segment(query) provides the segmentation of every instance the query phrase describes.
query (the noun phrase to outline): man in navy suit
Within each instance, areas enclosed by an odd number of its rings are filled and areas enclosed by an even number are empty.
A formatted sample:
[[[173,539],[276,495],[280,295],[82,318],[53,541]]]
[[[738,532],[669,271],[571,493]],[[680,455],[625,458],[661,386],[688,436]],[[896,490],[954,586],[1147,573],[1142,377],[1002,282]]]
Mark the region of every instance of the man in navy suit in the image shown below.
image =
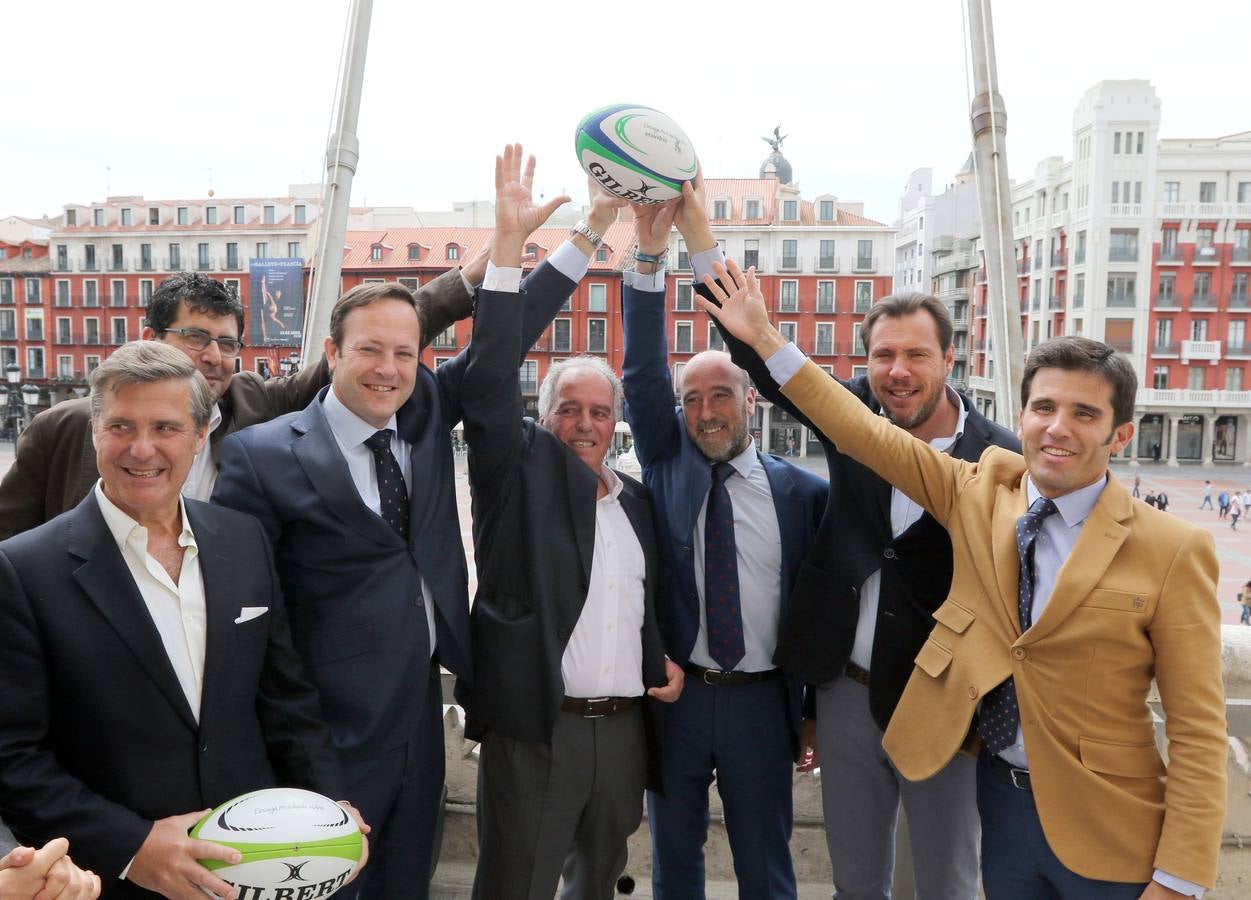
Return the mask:
[[[109,898],[169,897],[192,900],[208,889],[225,898],[236,893],[197,860],[239,861],[235,850],[187,837],[187,830],[211,808],[241,793],[282,783],[338,796],[341,775],[314,692],[295,653],[267,542],[258,522],[244,515],[179,496],[187,473],[205,442],[214,395],[187,355],[162,343],[145,341],[120,347],[92,376],[92,438],[101,479],[76,508],[0,544],[0,685],[0,811],[20,839],[36,845],[62,835],[70,839],[77,860],[100,875]]]
[[[745,374],[722,351],[696,354],[686,366],[677,390],[682,405],[675,411],[665,336],[664,254],[674,216],[701,214],[684,203],[635,210],[639,244],[634,271],[624,272],[625,386],[627,413],[646,484],[652,491],[658,542],[668,580],[662,589],[660,611],[669,655],[686,669],[685,691],[665,717],[663,744],[663,791],[648,792],[653,848],[653,887],[656,898],[703,898],[704,890],[703,848],[709,821],[708,788],[716,772],[741,897],[795,898],[796,884],[789,848],[792,825],[792,771],[800,749],[802,682],[775,667],[772,657],[795,574],[808,551],[829,491],[824,480],[779,458],[757,452],[749,427],[756,395]]]
[[[305,410],[229,436],[223,443],[215,501],[256,515],[274,545],[279,575],[291,605],[294,640],[320,693],[353,800],[373,827],[369,873],[359,890],[365,898],[423,898],[428,894],[444,771],[441,692],[436,661],[472,685],[466,566],[456,505],[451,428],[462,419],[460,389],[466,358],[464,352],[433,372],[418,363],[421,340],[419,317],[410,291],[395,282],[354,287],[336,302],[325,347],[333,380]],[[531,346],[547,323],[532,307],[555,311],[577,282],[561,270],[569,254],[558,248],[523,282],[529,297],[521,344]],[[538,211],[544,220],[564,197],[552,200]]]

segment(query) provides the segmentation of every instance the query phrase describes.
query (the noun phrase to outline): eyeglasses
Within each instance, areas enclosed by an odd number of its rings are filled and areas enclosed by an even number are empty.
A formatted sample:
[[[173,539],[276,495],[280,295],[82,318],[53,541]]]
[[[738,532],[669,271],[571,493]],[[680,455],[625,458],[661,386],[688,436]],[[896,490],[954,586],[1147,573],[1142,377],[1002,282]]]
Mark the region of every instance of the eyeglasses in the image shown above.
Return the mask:
[[[232,357],[237,355],[245,345],[241,340],[227,336],[215,337],[200,328],[168,328],[165,332],[179,335],[186,346],[192,350],[201,351],[207,348],[210,343],[216,342],[222,355]]]

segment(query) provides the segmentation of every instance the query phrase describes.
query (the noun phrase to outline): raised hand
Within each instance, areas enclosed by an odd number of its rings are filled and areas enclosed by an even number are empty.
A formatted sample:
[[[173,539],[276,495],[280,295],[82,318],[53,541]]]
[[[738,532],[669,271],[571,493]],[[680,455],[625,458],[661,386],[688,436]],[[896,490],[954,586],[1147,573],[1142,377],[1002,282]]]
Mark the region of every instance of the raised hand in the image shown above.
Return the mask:
[[[711,249],[716,243],[709,224],[705,191],[705,183],[702,177],[702,169],[698,169],[694,180],[683,184],[682,192],[675,218],[675,223],[687,246],[688,252],[692,254]]]
[[[587,219],[588,227],[602,236],[612,224],[616,222],[619,210],[629,205],[628,201],[606,192],[593,178],[587,178],[590,207]]]
[[[631,204],[635,217],[635,226],[639,249],[643,253],[651,255],[660,255],[667,248],[671,230],[681,201],[674,200],[658,204]]]
[[[729,260],[727,267],[714,262],[715,279],[712,275],[704,275],[704,282],[715,302],[698,295],[694,298],[699,307],[721,322],[735,337],[753,347],[763,360],[787,343],[771,324],[753,267],[744,273],[735,261]]]
[[[546,221],[557,208],[570,200],[568,196],[561,195],[540,206],[536,205],[532,197],[532,186],[536,160],[531,155],[522,171],[522,146],[518,144],[506,145],[503,155],[496,157],[495,177],[496,195],[496,227],[490,260],[497,266],[519,267],[523,247],[529,236]]]

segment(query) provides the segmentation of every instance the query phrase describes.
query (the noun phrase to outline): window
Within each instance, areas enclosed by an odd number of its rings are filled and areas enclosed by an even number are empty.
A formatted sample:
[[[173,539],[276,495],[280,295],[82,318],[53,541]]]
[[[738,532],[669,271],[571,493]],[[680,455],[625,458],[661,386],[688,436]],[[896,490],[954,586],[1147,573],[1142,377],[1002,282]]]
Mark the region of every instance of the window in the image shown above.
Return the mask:
[[[1226,369],[1226,380],[1225,389],[1228,391],[1243,391],[1243,367],[1231,367]]]
[[[11,278],[2,278],[0,281],[0,304],[10,305],[14,303],[13,282]]]
[[[187,207],[176,207],[176,219],[177,225],[184,226],[189,225],[189,211]]]
[[[588,287],[588,306],[587,308],[589,312],[607,312],[606,305],[607,285],[602,283],[591,283]]]
[[[17,340],[16,327],[16,312],[13,310],[0,310],[0,340],[11,341]]]
[[[94,317],[84,319],[84,343],[90,345],[98,345],[100,342],[99,319]]]
[[[169,270],[180,270],[182,266],[181,261],[181,255],[180,244],[176,243],[171,243],[168,247],[169,256],[168,263]]]
[[[200,270],[207,270],[211,267],[209,252],[209,243],[202,242],[197,244],[197,268]]]
[[[857,242],[857,261],[856,265],[857,269],[874,269],[873,252],[873,241],[862,239]]]
[[[779,311],[784,312],[794,312],[798,311],[798,281],[789,280],[780,282],[780,290]]]
[[[58,317],[56,321],[56,343],[61,344],[68,344],[72,342],[71,331],[71,319],[67,317]]]
[[[67,209],[65,213],[66,217],[66,223],[67,227],[72,227],[77,225],[77,210],[73,209]]]
[[[408,277],[403,277],[398,279],[399,283],[414,293],[420,288],[420,282],[418,278]]]
[[[124,226],[133,226],[133,210],[130,208],[121,208],[121,225]]]
[[[1239,348],[1243,346],[1245,339],[1245,332],[1246,324],[1244,319],[1236,319],[1229,322],[1228,326],[1227,341],[1228,345]]]
[[[1171,331],[1172,323],[1170,319],[1160,319],[1156,321],[1155,336],[1155,347],[1166,351],[1171,343],[1172,336]]]
[[[446,259],[450,261],[454,261],[459,259],[459,247],[453,243],[446,246]]]
[[[1216,182],[1212,181],[1204,181],[1200,182],[1199,199],[1199,203],[1212,203],[1216,202]]]
[[[94,280],[87,280],[83,282],[83,291],[84,307],[99,307],[98,286],[98,282]]]
[[[827,222],[834,221],[836,217],[835,206],[834,201],[830,200],[822,200],[819,204],[819,220]]]
[[[1193,290],[1193,300],[1197,302],[1205,302],[1211,300],[1211,280],[1212,276],[1210,272],[1198,272],[1194,274]]]
[[[1087,231],[1080,231],[1077,235],[1075,251],[1075,257],[1074,262],[1079,265],[1084,263],[1086,259]]]
[[[140,245],[140,257],[139,262],[140,270],[145,271],[151,271],[154,267],[153,263],[152,246],[150,243],[144,243]]]
[[[307,212],[306,205],[302,204],[298,204],[294,206],[294,224],[307,224]]]
[[[161,220],[160,213],[160,209],[156,207],[153,207],[148,209],[148,220],[150,225],[159,225]]]
[[[756,239],[749,239],[744,241],[744,269],[752,267],[759,267],[759,241]]]
[[[448,326],[445,330],[436,335],[433,341],[432,346],[437,349],[454,348],[457,346],[457,341],[455,329],[455,324]]]
[[[872,302],[873,296],[873,283],[870,281],[855,281],[855,305],[854,312],[861,313],[867,312]]]
[[[756,220],[761,218],[760,211],[760,203],[759,199],[753,198],[745,200],[744,211],[744,218],[748,220]]]
[[[1237,183],[1236,202],[1241,203],[1251,203],[1251,180]]]
[[[58,355],[57,359],[58,361],[57,374],[59,378],[70,379],[73,377],[73,355]]]
[[[677,268],[681,270],[686,270],[691,268],[690,264],[689,255],[684,240],[678,239],[678,263]]]
[[[205,208],[205,224],[210,225],[214,225],[218,224],[218,208],[215,206],[210,206]]]
[[[600,318],[588,319],[587,353],[604,353],[606,349],[606,319]]]
[[[1121,154],[1121,139],[1122,135],[1121,132],[1114,132],[1114,143],[1113,154]]]
[[[125,281],[114,280],[110,282],[110,305],[113,307],[124,307],[126,303]]]
[[[56,297],[55,304],[59,307],[71,307],[70,281],[58,280],[56,283]]]
[[[110,268],[114,271],[119,271],[124,270],[124,247],[120,244],[112,244],[111,249]]]
[[[814,350],[817,355],[833,355],[833,323],[823,323],[817,323],[815,349]]]
[[[379,245],[373,245],[371,249],[371,261],[381,261],[383,257],[383,248]]]
[[[725,348],[724,340],[720,332],[712,321],[708,321],[708,349],[723,351]]]
[[[233,224],[240,225],[245,224],[245,207],[242,205],[234,205],[232,213],[232,218]]]
[[[227,269],[234,270],[240,268],[238,244],[234,242],[227,242],[226,247],[227,254],[226,263]]]
[[[834,251],[835,253],[835,242],[831,239],[819,240],[818,269],[833,269],[835,266]]]
[[[675,331],[674,352],[681,353],[692,353],[692,323],[688,321],[680,321],[675,324]]]
[[[1195,262],[1211,262],[1216,260],[1216,249],[1214,245],[1214,229],[1210,227],[1204,227],[1196,229],[1195,252]]]
[[[1144,152],[1144,145],[1145,133],[1140,131],[1141,132],[1137,132],[1136,151],[1136,155],[1142,155]]]
[[[784,340],[793,343],[796,341],[797,329],[797,323],[793,322],[780,322],[778,328],[779,332]]]
[[[139,306],[145,308],[150,305],[153,292],[153,281],[150,279],[144,279],[139,282]]]
[[[552,341],[552,350],[556,352],[570,352],[571,348],[571,320],[566,318],[558,318],[553,322]]]
[[[711,218],[715,220],[724,220],[730,217],[728,212],[730,204],[729,200],[725,199],[716,199],[713,204],[713,209]]]
[[[1109,261],[1138,261],[1138,234],[1137,229],[1119,229],[1113,228],[1110,233],[1109,254]]]
[[[42,342],[44,339],[43,322],[43,310],[28,311],[25,313],[25,328],[27,341],[38,341]]]
[[[783,221],[797,221],[799,217],[798,214],[798,202],[795,200],[785,200],[783,203]]]
[[[520,383],[521,390],[523,394],[535,394],[538,390],[537,368],[538,364],[533,360],[524,360],[519,367]]]
[[[817,297],[816,312],[821,313],[832,313],[835,311],[834,304],[834,298],[835,294],[833,281],[819,281],[817,284]]]
[[[112,334],[112,343],[115,345],[120,345],[127,342],[127,322],[125,318],[114,318],[111,320]]]
[[[39,304],[41,301],[41,281],[37,278],[25,278],[25,302],[28,304]]]
[[[87,355],[85,358],[85,375],[90,375],[95,369],[99,368],[101,360],[100,356],[96,355]]]
[[[793,239],[784,239],[782,242],[782,260],[781,265],[783,269],[794,269],[798,267],[797,250],[797,240]]]
[[[105,214],[103,209],[99,208],[95,208],[93,211],[93,226],[98,227],[104,226],[105,222]]]
[[[44,366],[44,352],[43,348],[33,347],[27,347],[27,367],[26,376],[35,379],[41,379],[46,377]]]
[[[302,256],[301,251],[301,245],[299,241],[289,241],[287,247],[287,258],[299,258]]]
[[[1169,373],[1169,367],[1164,365],[1159,366],[1155,366],[1153,370],[1153,381],[1152,388],[1158,390],[1164,390],[1168,389]]]
[[[274,205],[264,205],[262,218],[263,224],[275,225],[276,217],[276,213]]]
[[[609,256],[609,252],[606,246],[600,245],[602,246],[597,247],[595,253],[595,260],[598,262],[606,262]]]
[[[1181,258],[1177,248],[1177,242],[1178,230],[1174,228],[1161,230],[1161,241],[1160,260],[1177,260]]]
[[[1161,274],[1158,281],[1157,292],[1157,304],[1163,306],[1171,306],[1175,304],[1175,291],[1176,279],[1174,275],[1170,274]]]
[[[1108,276],[1107,285],[1107,305],[1111,307],[1131,307],[1136,304],[1135,291],[1136,276],[1131,274],[1115,274]]]
[[[674,311],[687,312],[693,311],[693,282],[679,281],[676,286],[675,300]]]

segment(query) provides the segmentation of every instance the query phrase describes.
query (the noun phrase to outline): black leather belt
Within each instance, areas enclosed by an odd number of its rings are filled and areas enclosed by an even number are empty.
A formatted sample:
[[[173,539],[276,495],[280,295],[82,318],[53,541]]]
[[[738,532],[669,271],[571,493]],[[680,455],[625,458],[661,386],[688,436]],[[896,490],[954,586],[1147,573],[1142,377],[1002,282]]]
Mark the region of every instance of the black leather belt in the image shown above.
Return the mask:
[[[999,756],[988,752],[983,752],[982,756],[988,763],[992,771],[1011,783],[1017,789],[1028,791],[1032,791],[1030,774],[1029,770],[1015,767]]]
[[[733,686],[757,683],[777,677],[781,674],[781,669],[775,669],[759,672],[725,671],[711,669],[688,662],[683,668],[685,673],[701,680],[706,684],[717,686]]]
[[[585,718],[602,718],[632,708],[640,703],[641,698],[632,697],[575,698],[566,696],[562,699],[561,707],[562,711],[574,713]]]
[[[870,672],[854,663],[849,661],[846,666],[845,673],[847,677],[867,687],[870,685]]]

